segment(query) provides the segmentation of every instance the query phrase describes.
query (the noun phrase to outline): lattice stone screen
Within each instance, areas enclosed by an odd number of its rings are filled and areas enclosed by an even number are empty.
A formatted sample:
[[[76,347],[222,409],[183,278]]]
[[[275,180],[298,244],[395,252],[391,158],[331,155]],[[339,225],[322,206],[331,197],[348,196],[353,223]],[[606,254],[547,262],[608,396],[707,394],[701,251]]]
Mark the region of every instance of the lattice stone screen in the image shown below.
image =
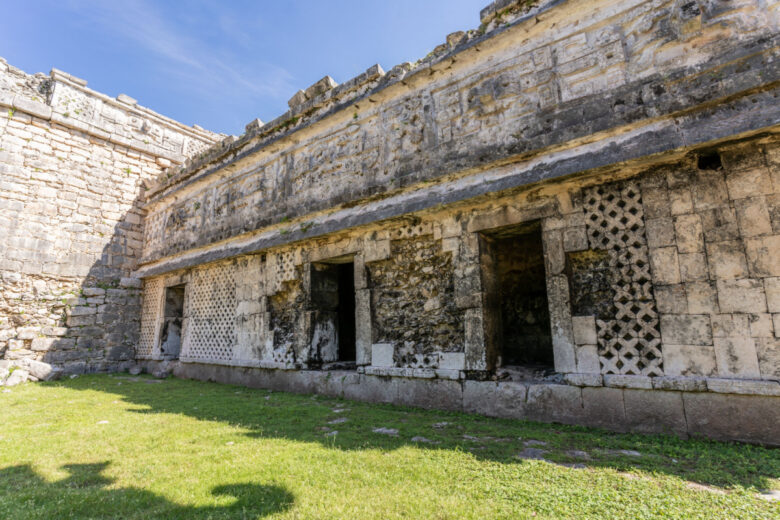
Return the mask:
[[[598,349],[602,373],[659,376],[663,374],[659,320],[652,288],[648,249],[645,236],[644,213],[639,186],[635,180],[588,188],[584,197],[587,230],[590,248],[607,250],[610,269],[610,283],[614,296],[614,319],[596,319],[598,341]]]
[[[139,341],[136,350],[137,357],[144,358],[153,356],[161,317],[161,302],[164,286],[162,277],[147,280],[144,282],[141,321],[141,331]]]
[[[184,360],[228,362],[232,359],[233,347],[236,342],[236,298],[235,265],[231,262],[193,269],[185,293],[185,324],[181,358]]]

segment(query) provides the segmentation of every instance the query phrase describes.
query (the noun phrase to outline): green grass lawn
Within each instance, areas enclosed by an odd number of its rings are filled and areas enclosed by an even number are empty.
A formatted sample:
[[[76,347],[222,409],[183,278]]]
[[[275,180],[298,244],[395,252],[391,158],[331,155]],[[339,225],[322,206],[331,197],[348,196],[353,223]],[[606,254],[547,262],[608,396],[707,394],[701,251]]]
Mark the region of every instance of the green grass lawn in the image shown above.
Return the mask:
[[[0,392],[0,519],[130,518],[330,518],[349,519],[382,518],[487,519],[498,518],[780,518],[780,503],[760,498],[760,492],[780,487],[780,450],[673,437],[614,434],[600,430],[517,421],[297,395],[175,379],[160,381],[142,377],[99,375],[51,383],[27,384]],[[396,434],[374,432],[378,429],[398,430]]]

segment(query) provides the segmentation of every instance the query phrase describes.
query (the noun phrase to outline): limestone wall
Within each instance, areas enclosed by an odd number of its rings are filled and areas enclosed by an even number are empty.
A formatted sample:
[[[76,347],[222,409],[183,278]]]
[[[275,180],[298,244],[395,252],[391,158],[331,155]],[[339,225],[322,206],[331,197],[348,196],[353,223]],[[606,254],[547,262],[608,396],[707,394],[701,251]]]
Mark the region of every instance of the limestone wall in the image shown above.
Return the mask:
[[[147,279],[148,288],[187,283],[186,327],[208,327],[217,346],[205,354],[192,332],[184,331],[183,362],[293,369],[316,367],[310,271],[313,263],[348,257],[354,259],[357,302],[358,372],[373,375],[454,379],[490,377],[496,367],[486,328],[485,272],[480,257],[480,236],[520,224],[541,221],[555,371],[554,381],[576,385],[780,395],[780,310],[777,306],[780,197],[777,138],[763,138],[648,164],[625,164],[622,171],[595,171],[574,179],[408,216],[401,221],[384,221],[333,236]],[[159,308],[163,292],[146,291],[145,306]],[[247,300],[220,300],[231,283]],[[147,358],[156,359],[153,332]]]
[[[50,75],[28,75],[0,60],[0,281],[0,380],[4,380],[10,369],[30,370],[33,378],[47,378],[52,365],[73,372],[112,370],[132,362],[139,329],[140,281],[131,277],[142,249],[142,222],[144,213],[140,200],[143,183],[157,177],[163,169],[214,142],[216,135],[176,123],[137,105],[135,100],[121,94],[116,100],[86,88],[86,82],[54,69]]]

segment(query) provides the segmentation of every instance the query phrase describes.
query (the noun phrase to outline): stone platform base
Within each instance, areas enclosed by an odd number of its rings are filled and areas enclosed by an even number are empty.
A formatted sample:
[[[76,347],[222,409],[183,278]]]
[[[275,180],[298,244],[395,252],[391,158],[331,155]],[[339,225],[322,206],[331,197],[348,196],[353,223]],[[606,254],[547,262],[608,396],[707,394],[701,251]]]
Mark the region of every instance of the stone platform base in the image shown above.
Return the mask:
[[[174,375],[178,377],[297,393],[310,393],[367,402],[388,403],[433,409],[460,411],[488,416],[598,427],[620,432],[663,433],[780,446],[780,396],[743,395],[701,392],[628,389],[560,384],[399,378],[359,374],[353,371],[289,371],[184,363],[172,364]],[[144,362],[148,371],[156,370],[156,362]]]

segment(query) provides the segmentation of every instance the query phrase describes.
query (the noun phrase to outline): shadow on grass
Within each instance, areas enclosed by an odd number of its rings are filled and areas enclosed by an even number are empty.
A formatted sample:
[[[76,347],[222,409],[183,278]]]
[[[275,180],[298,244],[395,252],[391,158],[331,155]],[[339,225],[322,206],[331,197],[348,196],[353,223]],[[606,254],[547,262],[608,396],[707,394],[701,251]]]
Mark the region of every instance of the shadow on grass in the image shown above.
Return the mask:
[[[86,389],[108,392],[119,396],[127,403],[144,407],[130,411],[141,414],[183,414],[200,420],[222,422],[250,431],[245,434],[251,438],[285,439],[319,443],[329,448],[343,450],[381,449],[387,451],[409,446],[433,450],[456,450],[470,454],[476,459],[507,463],[520,463],[529,458],[543,458],[549,462],[571,467],[571,471],[585,471],[589,468],[608,468],[627,473],[643,472],[673,475],[693,483],[724,488],[749,488],[760,490],[772,487],[771,479],[780,479],[780,450],[744,444],[719,442],[702,439],[683,439],[670,435],[621,434],[593,428],[484,417],[465,413],[418,409],[384,404],[371,404],[321,396],[301,395],[179,379],[156,380],[145,377],[91,376],[47,384],[59,385],[72,389]],[[379,427],[398,431],[375,432]]]
[[[6,519],[19,518],[80,518],[103,519],[128,518],[179,518],[183,519],[230,518],[258,518],[289,509],[294,501],[293,495],[281,487],[250,484],[236,484],[216,487],[212,491],[212,495],[233,497],[235,501],[229,505],[219,506],[191,507],[179,505],[148,491],[137,488],[108,488],[114,481],[102,474],[109,465],[109,461],[95,464],[74,464],[62,466],[70,475],[60,481],[50,482],[37,475],[29,465],[19,465],[0,469],[0,510]]]

